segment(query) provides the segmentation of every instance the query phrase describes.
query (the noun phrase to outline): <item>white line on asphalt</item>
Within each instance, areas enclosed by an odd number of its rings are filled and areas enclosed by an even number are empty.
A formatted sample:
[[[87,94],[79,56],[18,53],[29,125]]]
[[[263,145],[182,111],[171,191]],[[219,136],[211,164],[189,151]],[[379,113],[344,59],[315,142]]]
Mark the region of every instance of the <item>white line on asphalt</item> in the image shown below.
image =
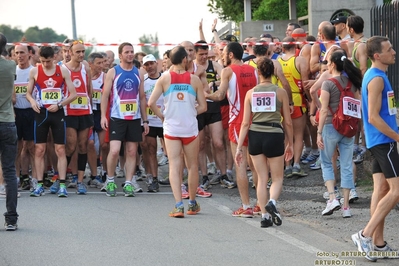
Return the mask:
[[[278,238],[305,251],[311,254],[316,254],[317,252],[321,252],[321,250],[315,247],[295,238],[281,231],[276,229],[276,228],[271,227],[266,230],[262,229],[262,231],[270,235]],[[226,206],[222,205],[219,204],[219,203],[212,199],[207,199],[207,203],[208,203],[226,215],[231,216],[232,210]],[[255,227],[260,229],[259,225],[259,221],[251,219],[242,218],[241,220]]]

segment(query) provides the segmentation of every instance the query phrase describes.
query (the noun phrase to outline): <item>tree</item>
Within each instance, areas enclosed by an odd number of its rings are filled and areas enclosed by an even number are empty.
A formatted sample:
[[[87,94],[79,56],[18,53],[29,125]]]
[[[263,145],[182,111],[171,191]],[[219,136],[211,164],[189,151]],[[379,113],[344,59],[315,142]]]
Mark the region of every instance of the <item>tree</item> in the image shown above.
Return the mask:
[[[156,59],[159,59],[159,51],[158,46],[142,46],[141,48],[142,52],[146,53],[147,54],[153,54]],[[157,34],[156,32],[154,37],[152,34],[148,35],[144,34],[143,36],[139,38],[139,42],[142,43],[159,43],[159,42]]]
[[[24,33],[21,29],[17,28],[12,28],[11,26],[2,24],[1,26],[0,24],[0,32],[2,32],[7,38],[8,42],[17,42],[21,41],[22,37],[23,37]]]

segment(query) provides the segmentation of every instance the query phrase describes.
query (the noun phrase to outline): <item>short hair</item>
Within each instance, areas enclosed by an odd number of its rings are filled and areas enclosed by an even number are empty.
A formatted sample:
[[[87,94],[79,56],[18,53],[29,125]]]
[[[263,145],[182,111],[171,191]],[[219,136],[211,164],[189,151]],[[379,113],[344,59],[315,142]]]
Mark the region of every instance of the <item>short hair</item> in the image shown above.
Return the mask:
[[[74,39],[66,38],[63,42],[63,44],[67,44],[71,43],[75,41]]]
[[[307,35],[306,40],[309,42],[316,42],[316,40],[317,40],[315,36],[311,35]]]
[[[133,47],[134,46],[130,43],[128,42],[124,42],[120,44],[118,48],[118,52],[120,56],[121,55],[123,51],[123,49],[125,46],[129,46]]]
[[[170,53],[170,59],[172,64],[175,65],[180,64],[182,63],[184,58],[187,57],[188,53],[187,52],[183,46],[180,45],[173,48]]]
[[[170,57],[169,58],[170,52],[172,50],[169,49],[170,50],[166,50],[163,55],[163,56],[166,55],[169,59]]]
[[[382,36],[373,36],[366,41],[366,47],[367,55],[370,59],[370,60],[374,61],[374,54],[377,53],[381,53],[382,51],[382,42],[390,41],[389,40],[389,38]]]
[[[134,59],[138,60],[138,56],[141,55],[143,57],[145,57],[147,54],[143,52],[137,52],[136,54],[135,52]]]
[[[54,57],[54,51],[52,47],[50,46],[42,46],[39,51],[40,58],[41,57],[45,58],[47,59],[53,57]]]
[[[269,44],[265,41],[259,40],[261,41],[257,41],[257,43],[261,43],[253,46],[253,50],[255,55],[258,56],[264,56],[268,54]]]
[[[7,50],[8,55],[11,56],[12,55],[12,51],[15,50],[15,46],[13,45],[14,46],[10,46]]]
[[[322,33],[325,37],[327,40],[331,41],[335,40],[336,36],[336,29],[334,25],[330,24],[326,25],[322,28]]]
[[[234,58],[240,60],[242,59],[243,55],[243,47],[237,42],[229,42],[231,43],[227,44],[227,53],[233,53]]]
[[[141,66],[141,64],[138,60],[134,59],[133,58],[133,63],[136,68],[140,68]]]
[[[301,26],[297,23],[295,23],[291,22],[286,25],[288,26],[294,26],[294,29],[301,28]]]
[[[89,54],[87,60],[90,63],[92,63],[96,60],[94,59],[100,58],[98,59],[102,59],[105,57],[101,54],[103,53],[96,52],[92,52],[94,53]]]
[[[347,19],[347,25],[348,27],[353,29],[355,33],[359,34],[362,33],[363,33],[364,25],[364,21],[362,18],[362,17],[355,15],[350,15]]]
[[[4,34],[0,33],[0,53],[1,53],[5,50],[6,50],[7,40],[6,36]],[[11,53],[10,54],[11,56]]]
[[[272,60],[264,56],[263,56],[259,58],[257,62],[257,67],[261,75],[265,78],[267,78],[271,76],[274,72],[274,65]]]
[[[194,45],[194,48],[197,53],[199,49],[204,50],[209,50],[209,49],[208,45],[204,45],[202,44],[207,44],[207,42],[203,40],[199,40],[201,41],[196,41],[198,42],[194,43],[198,45]]]
[[[102,52],[97,52],[103,56],[103,58],[107,58],[108,56],[106,52],[100,51]]]
[[[295,40],[293,37],[285,37],[283,40],[284,44],[283,42],[282,47],[286,50],[291,50],[295,48],[296,47]]]

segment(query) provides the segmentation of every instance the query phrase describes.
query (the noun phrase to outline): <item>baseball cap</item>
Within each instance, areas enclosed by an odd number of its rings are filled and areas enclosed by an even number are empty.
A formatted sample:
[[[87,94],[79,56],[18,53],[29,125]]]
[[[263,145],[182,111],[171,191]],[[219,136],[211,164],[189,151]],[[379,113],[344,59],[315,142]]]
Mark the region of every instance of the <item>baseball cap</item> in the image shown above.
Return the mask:
[[[264,33],[260,35],[260,38],[269,38],[273,39],[273,36],[272,35],[267,33]]]
[[[345,25],[347,21],[347,17],[345,16],[340,16],[330,22],[334,25],[340,23],[345,23]]]
[[[226,37],[222,40],[225,40],[231,42],[237,42],[238,41],[236,36],[229,34],[230,35],[226,35]]]
[[[151,54],[149,54],[143,57],[143,64],[146,64],[148,62],[157,62],[156,58]]]

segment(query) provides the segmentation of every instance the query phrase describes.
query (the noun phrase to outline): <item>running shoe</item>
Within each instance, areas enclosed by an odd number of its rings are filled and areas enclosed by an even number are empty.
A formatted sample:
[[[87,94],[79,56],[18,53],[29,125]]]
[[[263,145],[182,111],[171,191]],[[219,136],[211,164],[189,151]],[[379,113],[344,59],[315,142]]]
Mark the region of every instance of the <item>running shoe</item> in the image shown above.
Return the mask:
[[[293,176],[292,170],[291,166],[290,168],[285,168],[284,173],[284,178],[289,178]]]
[[[349,207],[347,208],[342,208],[342,214],[343,218],[350,218],[351,216],[351,212]]]
[[[124,196],[127,197],[132,197],[136,196],[134,194],[134,186],[133,188],[132,184],[126,183],[123,187]]]
[[[334,190],[334,191],[336,199],[339,200],[341,199],[341,204],[343,204],[343,197],[341,197],[340,191],[337,189]],[[327,191],[323,193],[323,198],[327,200],[331,199],[330,198],[329,196],[329,192]]]
[[[213,186],[209,184],[211,183],[210,182],[209,179],[205,179],[207,180],[203,180],[202,184],[200,186],[202,189],[206,191],[207,190]]]
[[[6,231],[15,231],[19,228],[18,227],[17,223],[13,224],[5,223],[4,226]]]
[[[308,164],[311,163],[315,161],[319,158],[319,154],[315,154],[311,152],[305,159],[304,159],[300,161],[304,164]]]
[[[67,192],[66,187],[67,186],[64,185],[60,186],[60,187],[58,191],[58,197],[68,197],[68,193]]]
[[[301,169],[301,168],[297,166],[293,166],[292,169],[292,176],[302,177],[306,177],[308,174],[303,171],[303,169]]]
[[[235,217],[252,218],[253,218],[254,215],[253,210],[252,208],[247,208],[245,211],[242,206],[241,208],[240,206],[240,208],[232,213],[232,216]]]
[[[219,176],[215,176],[208,182],[212,185],[216,185],[221,183],[221,177]]]
[[[160,185],[170,186],[170,183],[169,178],[167,175],[165,178],[161,179],[158,181]]]
[[[55,194],[59,191],[60,187],[60,183],[59,180],[57,180],[51,185],[50,189],[49,189],[51,194]]]
[[[336,199],[335,199],[331,201],[327,201],[327,203],[326,207],[322,212],[322,214],[323,216],[332,215],[334,211],[341,209],[341,206],[338,200]]]
[[[370,261],[375,262],[377,261],[377,258],[375,257],[370,256],[370,252],[374,251],[374,249],[371,237],[363,237],[361,233],[362,233],[362,230],[357,233],[353,234],[351,237],[353,242],[358,249],[359,252],[364,252],[365,254],[365,258]]]
[[[117,185],[113,182],[108,182],[107,184],[106,191],[106,195],[112,197],[116,196],[116,191]]]
[[[46,194],[45,193],[43,186],[42,188],[42,185],[37,185],[35,189],[36,190],[33,190],[30,194],[31,197],[39,197]]]
[[[174,207],[174,208],[169,214],[170,217],[180,218],[184,218],[184,206],[180,206],[182,207]]]
[[[30,191],[32,192],[36,187],[38,183],[38,180],[36,178],[32,178],[28,181],[30,181]]]
[[[77,185],[77,188],[76,193],[79,195],[86,195],[87,191],[87,187],[86,186],[83,182],[79,182]]]
[[[232,189],[237,187],[236,183],[235,183],[231,181],[226,178],[227,179],[222,179],[221,181],[221,185],[222,187]]]
[[[257,205],[255,205],[253,209],[253,214],[256,215],[261,215],[261,208]]]
[[[98,175],[95,178],[95,179],[89,181],[88,184],[90,187],[95,188],[102,188],[104,186],[104,182],[102,181],[102,177]]]
[[[168,162],[168,157],[164,155],[163,155],[158,162],[158,166],[163,166],[167,164],[168,164],[169,160]]]
[[[365,151],[361,150],[355,155],[357,156],[354,156],[353,161],[355,164],[359,164],[363,162],[364,160],[364,156],[366,152],[367,151],[363,150]]]
[[[320,156],[314,163],[309,165],[309,168],[313,170],[317,170],[321,169],[321,163]]]
[[[378,252],[382,252],[379,254],[383,255],[380,257],[379,255],[378,258],[387,259],[398,259],[399,257],[399,255],[398,250],[393,249],[388,245],[386,241],[384,241],[384,247],[380,248],[374,245],[374,251]],[[378,256],[378,253],[377,254]]]
[[[269,201],[265,207],[267,212],[271,215],[273,223],[278,226],[280,226],[282,223],[281,215],[280,214],[277,210],[276,206],[274,205],[272,201]]]
[[[151,183],[148,184],[147,191],[150,192],[158,192],[159,190],[159,188],[158,179],[152,179]]]
[[[207,166],[208,171],[208,175],[215,175],[217,171],[216,165],[213,161],[212,163],[208,163]]]
[[[198,188],[197,186],[196,196],[204,198],[208,198],[212,196],[212,193],[208,192],[206,192],[203,188],[202,189],[200,185]]]
[[[269,219],[265,218],[261,218],[261,223],[260,221],[261,227],[262,228],[266,228],[272,226],[273,226],[273,222],[271,217],[267,218]]]
[[[123,169],[118,168],[116,171],[116,178],[124,178],[125,177],[125,173],[124,173]]]
[[[28,178],[26,178],[22,180],[21,183],[21,189],[24,190],[30,190],[30,179]]]
[[[188,199],[189,197],[189,192],[188,194],[186,186],[182,184],[181,187],[182,200],[183,199]]]
[[[194,203],[196,204],[190,204],[189,202],[188,207],[188,209],[187,214],[190,215],[196,215],[199,211],[200,213],[200,206],[198,202]]]
[[[143,192],[143,190],[137,182],[137,177],[135,176],[134,175],[131,181],[131,185],[133,186],[135,192]]]
[[[301,161],[305,160],[309,155],[310,155],[311,151],[306,151],[306,149],[303,149],[302,154],[300,160]]]
[[[70,188],[76,188],[78,179],[78,176],[77,175],[73,175],[71,180],[67,187]]]

